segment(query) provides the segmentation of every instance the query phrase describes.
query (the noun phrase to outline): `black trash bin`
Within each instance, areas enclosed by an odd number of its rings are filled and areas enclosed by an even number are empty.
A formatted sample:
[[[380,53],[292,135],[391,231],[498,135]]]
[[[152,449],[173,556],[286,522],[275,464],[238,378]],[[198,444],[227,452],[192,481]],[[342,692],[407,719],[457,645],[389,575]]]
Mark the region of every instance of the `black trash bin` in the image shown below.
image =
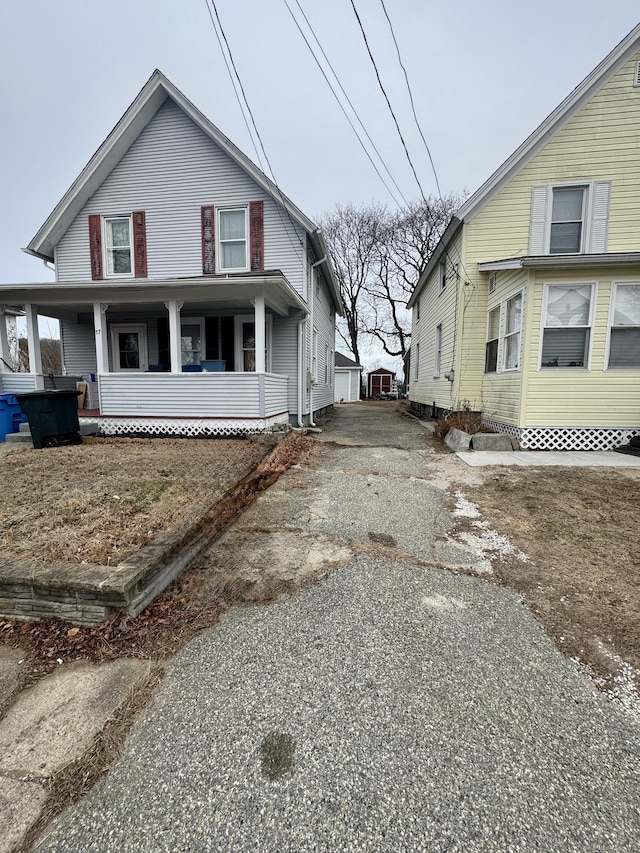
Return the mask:
[[[20,407],[28,420],[34,448],[53,447],[68,444],[81,444],[81,439],[78,412],[78,396],[81,392],[74,390],[55,390],[30,392],[16,395]]]

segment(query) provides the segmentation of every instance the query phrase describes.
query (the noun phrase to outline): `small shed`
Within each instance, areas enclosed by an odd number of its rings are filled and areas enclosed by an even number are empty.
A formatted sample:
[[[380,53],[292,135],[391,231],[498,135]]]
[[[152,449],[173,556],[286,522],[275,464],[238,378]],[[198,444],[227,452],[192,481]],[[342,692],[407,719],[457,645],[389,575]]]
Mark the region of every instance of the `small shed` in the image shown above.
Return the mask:
[[[336,351],[335,356],[335,365],[334,402],[354,402],[360,400],[362,366],[351,359]]]
[[[397,390],[396,374],[393,371],[380,367],[375,370],[367,373],[367,397],[371,398],[375,398],[377,394],[388,393]]]

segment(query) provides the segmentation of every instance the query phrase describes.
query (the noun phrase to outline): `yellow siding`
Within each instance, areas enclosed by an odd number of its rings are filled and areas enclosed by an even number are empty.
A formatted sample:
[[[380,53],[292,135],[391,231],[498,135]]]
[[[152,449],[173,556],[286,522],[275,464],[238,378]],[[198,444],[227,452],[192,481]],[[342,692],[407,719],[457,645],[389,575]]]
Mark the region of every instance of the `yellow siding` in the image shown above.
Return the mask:
[[[558,182],[612,180],[612,191],[609,224],[608,252],[640,250],[640,87],[633,87],[634,70],[640,57],[638,52],[509,183],[467,226],[465,258],[474,263],[528,254],[531,193],[532,185]]]
[[[489,310],[501,306],[500,335],[498,351],[498,373],[483,373],[482,384],[482,410],[485,417],[519,427],[519,418],[521,401],[524,358],[525,331],[529,310],[526,285],[529,276],[524,270],[500,271],[496,273],[496,290],[487,297],[484,328],[486,331],[486,320]],[[520,367],[517,371],[503,371],[504,362],[505,302],[519,292],[522,292],[523,302]],[[488,275],[484,274],[480,289],[488,294]]]
[[[461,240],[458,235],[448,247],[447,271],[448,275],[447,286],[442,294],[438,294],[439,264],[435,269],[422,289],[420,296],[420,320],[417,320],[417,307],[413,306],[410,393],[410,400],[430,406],[434,401],[439,408],[446,409],[454,407],[454,387],[444,376],[454,365],[455,323],[457,301],[462,285],[461,281],[456,282],[453,265],[458,264],[461,257]],[[441,323],[443,328],[442,333],[441,369],[438,379],[434,377],[436,328]],[[420,359],[418,380],[415,378],[416,346],[420,342]]]

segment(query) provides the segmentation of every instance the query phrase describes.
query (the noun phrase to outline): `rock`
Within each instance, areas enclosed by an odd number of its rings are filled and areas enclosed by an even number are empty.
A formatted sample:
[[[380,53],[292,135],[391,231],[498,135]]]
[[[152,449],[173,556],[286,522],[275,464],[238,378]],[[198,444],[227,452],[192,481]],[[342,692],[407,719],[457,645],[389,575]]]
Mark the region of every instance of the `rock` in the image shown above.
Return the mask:
[[[447,433],[444,440],[444,443],[455,452],[469,450],[471,441],[471,436],[467,433],[456,428],[451,428]]]
[[[510,436],[504,433],[477,433],[472,437],[471,442],[472,449],[476,451],[512,451],[513,447]]]

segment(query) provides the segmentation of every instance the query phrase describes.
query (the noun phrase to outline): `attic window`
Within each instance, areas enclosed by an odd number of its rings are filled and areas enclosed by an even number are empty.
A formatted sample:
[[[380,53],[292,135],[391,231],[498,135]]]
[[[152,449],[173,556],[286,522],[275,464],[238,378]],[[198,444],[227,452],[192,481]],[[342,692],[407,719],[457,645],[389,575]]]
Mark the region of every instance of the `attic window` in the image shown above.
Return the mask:
[[[638,61],[635,66],[634,81],[634,86],[636,87],[640,87],[640,61]]]

